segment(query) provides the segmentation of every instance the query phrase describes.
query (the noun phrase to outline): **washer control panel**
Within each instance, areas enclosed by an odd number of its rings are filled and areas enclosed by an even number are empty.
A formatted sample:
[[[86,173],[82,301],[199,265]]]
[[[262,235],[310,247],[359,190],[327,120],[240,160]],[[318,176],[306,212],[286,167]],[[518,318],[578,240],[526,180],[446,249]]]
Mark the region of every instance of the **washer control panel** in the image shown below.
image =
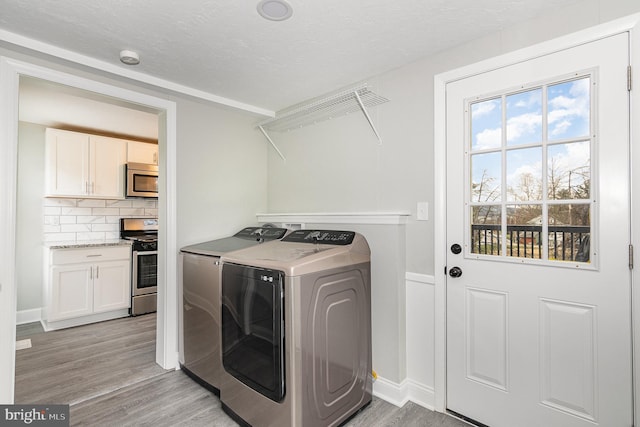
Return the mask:
[[[253,240],[258,239],[262,239],[266,241],[271,240],[279,239],[283,237],[288,230],[284,228],[258,227],[246,227],[234,235],[234,237]]]
[[[352,243],[355,237],[356,233],[351,231],[325,230],[296,230],[281,240],[284,242],[309,243],[340,245],[348,245]]]

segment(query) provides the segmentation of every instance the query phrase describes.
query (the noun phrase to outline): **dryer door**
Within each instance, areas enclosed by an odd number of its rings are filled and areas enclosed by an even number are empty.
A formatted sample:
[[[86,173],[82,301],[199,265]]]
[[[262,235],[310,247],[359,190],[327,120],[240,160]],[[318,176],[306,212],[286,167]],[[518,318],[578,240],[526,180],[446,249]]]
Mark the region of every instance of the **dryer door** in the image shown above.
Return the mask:
[[[233,264],[224,264],[222,270],[222,357],[225,370],[240,381],[269,398],[277,402],[282,401],[285,395],[284,340],[283,288],[284,284],[284,272]]]

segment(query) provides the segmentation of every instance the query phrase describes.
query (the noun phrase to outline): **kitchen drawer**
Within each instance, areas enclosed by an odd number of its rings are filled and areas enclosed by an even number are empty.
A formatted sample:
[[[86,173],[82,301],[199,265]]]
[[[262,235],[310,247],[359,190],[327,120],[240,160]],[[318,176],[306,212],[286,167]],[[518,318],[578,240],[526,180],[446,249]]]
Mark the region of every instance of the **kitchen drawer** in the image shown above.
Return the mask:
[[[121,246],[101,246],[89,248],[69,248],[52,250],[51,264],[56,265],[77,263],[98,262],[116,260],[129,259],[131,256],[131,247],[127,245]]]

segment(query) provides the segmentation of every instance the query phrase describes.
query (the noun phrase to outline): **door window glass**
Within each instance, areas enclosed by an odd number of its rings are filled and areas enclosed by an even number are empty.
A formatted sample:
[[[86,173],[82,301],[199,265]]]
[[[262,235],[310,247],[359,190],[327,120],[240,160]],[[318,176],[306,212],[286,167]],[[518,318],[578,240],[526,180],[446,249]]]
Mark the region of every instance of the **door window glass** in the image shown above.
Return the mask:
[[[479,150],[497,148],[501,147],[502,133],[502,100],[498,98],[481,101],[472,104],[471,108],[472,122],[471,120],[472,150]]]
[[[471,188],[472,192],[472,199],[477,202],[483,202],[500,201],[502,196],[501,187],[501,176],[502,162],[500,153],[486,153],[484,154],[476,154],[471,156],[472,180]]]
[[[547,86],[547,126],[548,140],[553,140],[579,138],[589,136],[590,132],[590,90],[591,86],[589,78],[582,78]]]
[[[485,256],[523,262],[570,262],[576,266],[592,263],[592,221],[596,198],[592,187],[594,142],[592,129],[594,120],[591,103],[593,98],[594,75],[587,74],[580,76],[538,84],[526,90],[509,91],[483,99],[479,98],[468,101],[469,118],[468,171],[470,182],[467,192],[468,218],[467,253],[478,257]]]
[[[518,145],[532,143],[540,143],[542,139],[542,91],[540,87],[535,89],[506,96],[506,114],[507,118],[506,129],[506,137],[507,145]]]
[[[591,172],[590,145],[589,141],[583,141],[574,143],[552,145],[548,147],[547,166],[548,197],[553,200],[574,199],[588,199],[590,195]]]
[[[506,160],[507,168],[506,173],[507,195],[507,200],[514,201],[526,201],[541,200],[542,196],[542,151],[540,147],[520,149],[506,151]]]

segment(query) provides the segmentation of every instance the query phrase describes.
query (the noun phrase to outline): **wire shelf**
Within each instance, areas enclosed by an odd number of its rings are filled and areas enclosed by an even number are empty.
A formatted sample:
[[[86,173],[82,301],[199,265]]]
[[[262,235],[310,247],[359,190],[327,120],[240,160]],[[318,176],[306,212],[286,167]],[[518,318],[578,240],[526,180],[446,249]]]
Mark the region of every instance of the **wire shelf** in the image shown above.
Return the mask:
[[[281,132],[299,128],[358,111],[362,111],[363,107],[373,107],[388,102],[389,100],[371,91],[364,85],[313,101],[295,106],[277,113],[275,118],[265,120],[257,125],[265,130]]]

